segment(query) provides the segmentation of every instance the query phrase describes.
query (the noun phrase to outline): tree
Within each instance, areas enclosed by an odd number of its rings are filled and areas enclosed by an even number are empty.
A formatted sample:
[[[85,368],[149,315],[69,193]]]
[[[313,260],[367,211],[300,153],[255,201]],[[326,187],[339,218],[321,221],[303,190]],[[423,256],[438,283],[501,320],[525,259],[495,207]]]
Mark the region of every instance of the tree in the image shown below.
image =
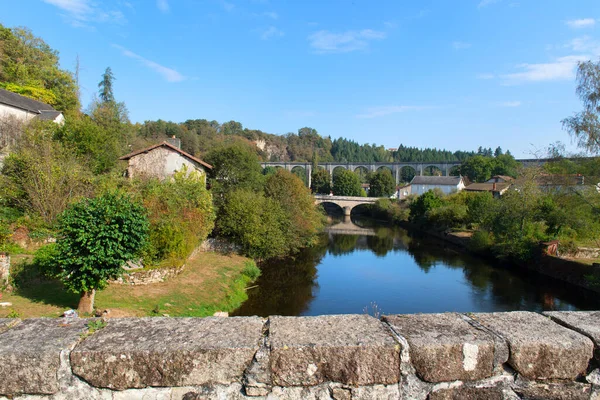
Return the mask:
[[[35,36],[26,28],[7,28],[0,24],[0,87],[13,92],[47,103],[64,112],[79,110],[79,100],[77,96],[77,85],[71,72],[61,69],[59,63],[58,52],[49,47],[42,39]]]
[[[81,295],[78,310],[83,313],[91,313],[93,309],[95,292],[105,287],[109,280],[119,277],[123,271],[123,265],[137,255],[145,243],[149,226],[144,207],[130,200],[125,194],[112,192],[90,199],[85,199],[69,206],[60,216],[58,226],[59,235],[56,246],[56,268],[55,275],[63,282],[67,289]]]
[[[503,153],[503,152],[500,146],[499,146],[495,149],[494,156],[497,157],[504,154]]]
[[[578,66],[577,78],[578,84],[576,92],[583,104],[584,110],[571,117],[566,118],[562,120],[563,128],[567,130],[571,136],[575,138],[579,147],[593,153],[600,153],[600,62],[595,63],[591,61],[580,62]]]
[[[312,170],[311,184],[311,188],[314,193],[321,194],[330,194],[331,190],[331,177],[328,171],[322,168],[317,168]]]
[[[247,188],[253,190],[259,190],[262,186],[264,182],[264,178],[258,157],[254,151],[248,146],[236,143],[227,146],[214,149],[205,155],[205,160],[214,167],[210,172],[213,187],[216,191],[221,193],[233,189]]]
[[[105,71],[102,76],[102,80],[98,84],[99,92],[99,96],[102,102],[107,103],[115,102],[115,99],[113,91],[113,83],[115,78],[110,67],[107,67]]]
[[[427,212],[435,208],[443,206],[443,202],[439,192],[433,190],[429,190],[420,196],[414,201],[409,205],[410,213],[409,220],[413,222],[421,221],[425,219]]]
[[[361,196],[361,184],[359,179],[357,175],[350,171],[346,170],[341,170],[335,173],[333,179],[333,194],[340,196],[354,196],[358,197]]]
[[[481,155],[477,155],[468,159],[461,164],[460,169],[460,174],[467,177],[470,181],[475,182],[484,182],[491,178],[492,174],[492,167],[490,158]]]
[[[369,182],[370,186],[369,193],[369,197],[389,197],[395,193],[395,181],[391,173],[388,169],[384,168],[369,175]]]

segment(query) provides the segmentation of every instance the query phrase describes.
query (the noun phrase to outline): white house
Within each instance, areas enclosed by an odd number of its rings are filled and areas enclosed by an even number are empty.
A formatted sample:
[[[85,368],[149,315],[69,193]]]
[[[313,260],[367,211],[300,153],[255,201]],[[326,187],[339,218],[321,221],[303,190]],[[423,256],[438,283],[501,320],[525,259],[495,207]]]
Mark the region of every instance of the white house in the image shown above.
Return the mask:
[[[51,121],[60,124],[64,124],[64,117],[62,112],[56,110],[51,106],[42,102],[2,89],[0,89],[0,118],[4,119],[13,117],[22,122],[28,122],[35,118],[40,120]]]
[[[443,193],[448,194],[463,190],[465,186],[464,180],[462,176],[415,176],[410,183],[411,189],[411,193],[414,194],[420,195],[430,190],[436,189],[440,189]]]
[[[179,171],[185,166],[188,171],[197,171],[205,177],[207,170],[212,169],[211,165],[183,151],[179,147],[165,141],[163,142],[129,154],[120,158],[120,160],[128,160],[127,176],[131,178],[143,176],[164,179],[171,176],[177,171]]]

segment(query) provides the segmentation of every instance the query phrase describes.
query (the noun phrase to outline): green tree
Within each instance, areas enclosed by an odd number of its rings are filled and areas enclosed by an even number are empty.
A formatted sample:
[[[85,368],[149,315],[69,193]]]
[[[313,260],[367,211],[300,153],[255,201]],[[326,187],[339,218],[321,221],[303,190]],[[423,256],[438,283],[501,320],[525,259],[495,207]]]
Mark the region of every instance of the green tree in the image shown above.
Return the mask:
[[[492,169],[491,158],[480,155],[476,155],[468,159],[462,163],[459,170],[461,175],[466,176],[470,181],[475,182],[484,182],[490,179],[492,175]]]
[[[214,149],[205,155],[205,160],[214,167],[210,172],[211,184],[217,193],[221,193],[226,192],[232,189],[238,189],[247,188],[253,190],[260,190],[264,182],[264,178],[258,157],[250,147],[237,143]]]
[[[600,62],[587,61],[585,62],[580,62],[578,66],[577,78],[578,84],[576,92],[583,104],[584,110],[572,116],[562,120],[563,127],[576,139],[579,147],[593,153],[600,153]]]
[[[311,184],[311,188],[314,193],[321,194],[330,194],[331,190],[331,177],[328,171],[322,168],[317,168],[312,170]]]
[[[395,193],[395,182],[394,178],[391,173],[388,169],[382,169],[378,171],[369,175],[369,185],[370,183],[369,196],[372,197],[389,197]]]
[[[55,276],[59,278],[69,290],[81,294],[78,310],[83,313],[91,313],[93,308],[95,292],[105,287],[110,279],[116,279],[123,271],[123,265],[137,255],[146,241],[148,225],[145,209],[122,193],[112,192],[90,199],[85,199],[68,207],[60,216],[58,226],[59,234],[56,247],[56,267]]]
[[[113,89],[113,83],[115,78],[110,67],[107,67],[105,71],[102,76],[102,80],[98,84],[99,92],[99,96],[101,100],[105,103],[114,102],[115,100]]]
[[[360,180],[357,175],[350,171],[346,170],[340,170],[334,174],[333,181],[333,191],[334,195],[341,196],[354,196],[358,197],[361,196],[361,185]]]
[[[0,87],[49,104],[62,111],[79,111],[79,100],[77,94],[77,86],[72,73],[60,68],[58,52],[52,49],[40,38],[33,35],[31,31],[26,28],[8,28],[0,24]]]
[[[427,213],[434,208],[441,207],[443,203],[441,195],[437,191],[429,190],[420,196],[409,205],[410,211],[409,221],[415,222],[424,221]]]

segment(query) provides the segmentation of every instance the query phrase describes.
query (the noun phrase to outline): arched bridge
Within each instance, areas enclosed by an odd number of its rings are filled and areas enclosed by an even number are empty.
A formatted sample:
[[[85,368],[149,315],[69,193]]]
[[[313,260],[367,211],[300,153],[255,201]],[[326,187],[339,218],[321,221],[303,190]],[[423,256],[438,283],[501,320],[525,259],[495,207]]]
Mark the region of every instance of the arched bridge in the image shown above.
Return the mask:
[[[345,216],[350,216],[353,208],[360,205],[369,204],[374,204],[379,198],[360,197],[344,196],[317,195],[316,195],[314,196],[315,204],[330,203],[336,204],[343,209]]]

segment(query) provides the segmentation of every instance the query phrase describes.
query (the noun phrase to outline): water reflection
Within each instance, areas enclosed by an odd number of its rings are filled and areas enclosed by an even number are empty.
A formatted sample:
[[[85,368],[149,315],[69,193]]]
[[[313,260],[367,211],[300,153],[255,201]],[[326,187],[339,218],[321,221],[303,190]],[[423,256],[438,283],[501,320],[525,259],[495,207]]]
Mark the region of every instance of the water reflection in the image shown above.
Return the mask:
[[[444,312],[448,311],[473,312],[481,311],[598,309],[600,302],[596,297],[574,287],[506,266],[494,266],[483,260],[459,252],[442,242],[397,228],[378,225],[368,220],[345,221],[332,224],[315,246],[302,252],[293,259],[275,261],[261,265],[263,273],[257,282],[258,287],[249,290],[249,298],[234,315],[307,315],[353,313],[361,313],[373,301],[386,313]]]

